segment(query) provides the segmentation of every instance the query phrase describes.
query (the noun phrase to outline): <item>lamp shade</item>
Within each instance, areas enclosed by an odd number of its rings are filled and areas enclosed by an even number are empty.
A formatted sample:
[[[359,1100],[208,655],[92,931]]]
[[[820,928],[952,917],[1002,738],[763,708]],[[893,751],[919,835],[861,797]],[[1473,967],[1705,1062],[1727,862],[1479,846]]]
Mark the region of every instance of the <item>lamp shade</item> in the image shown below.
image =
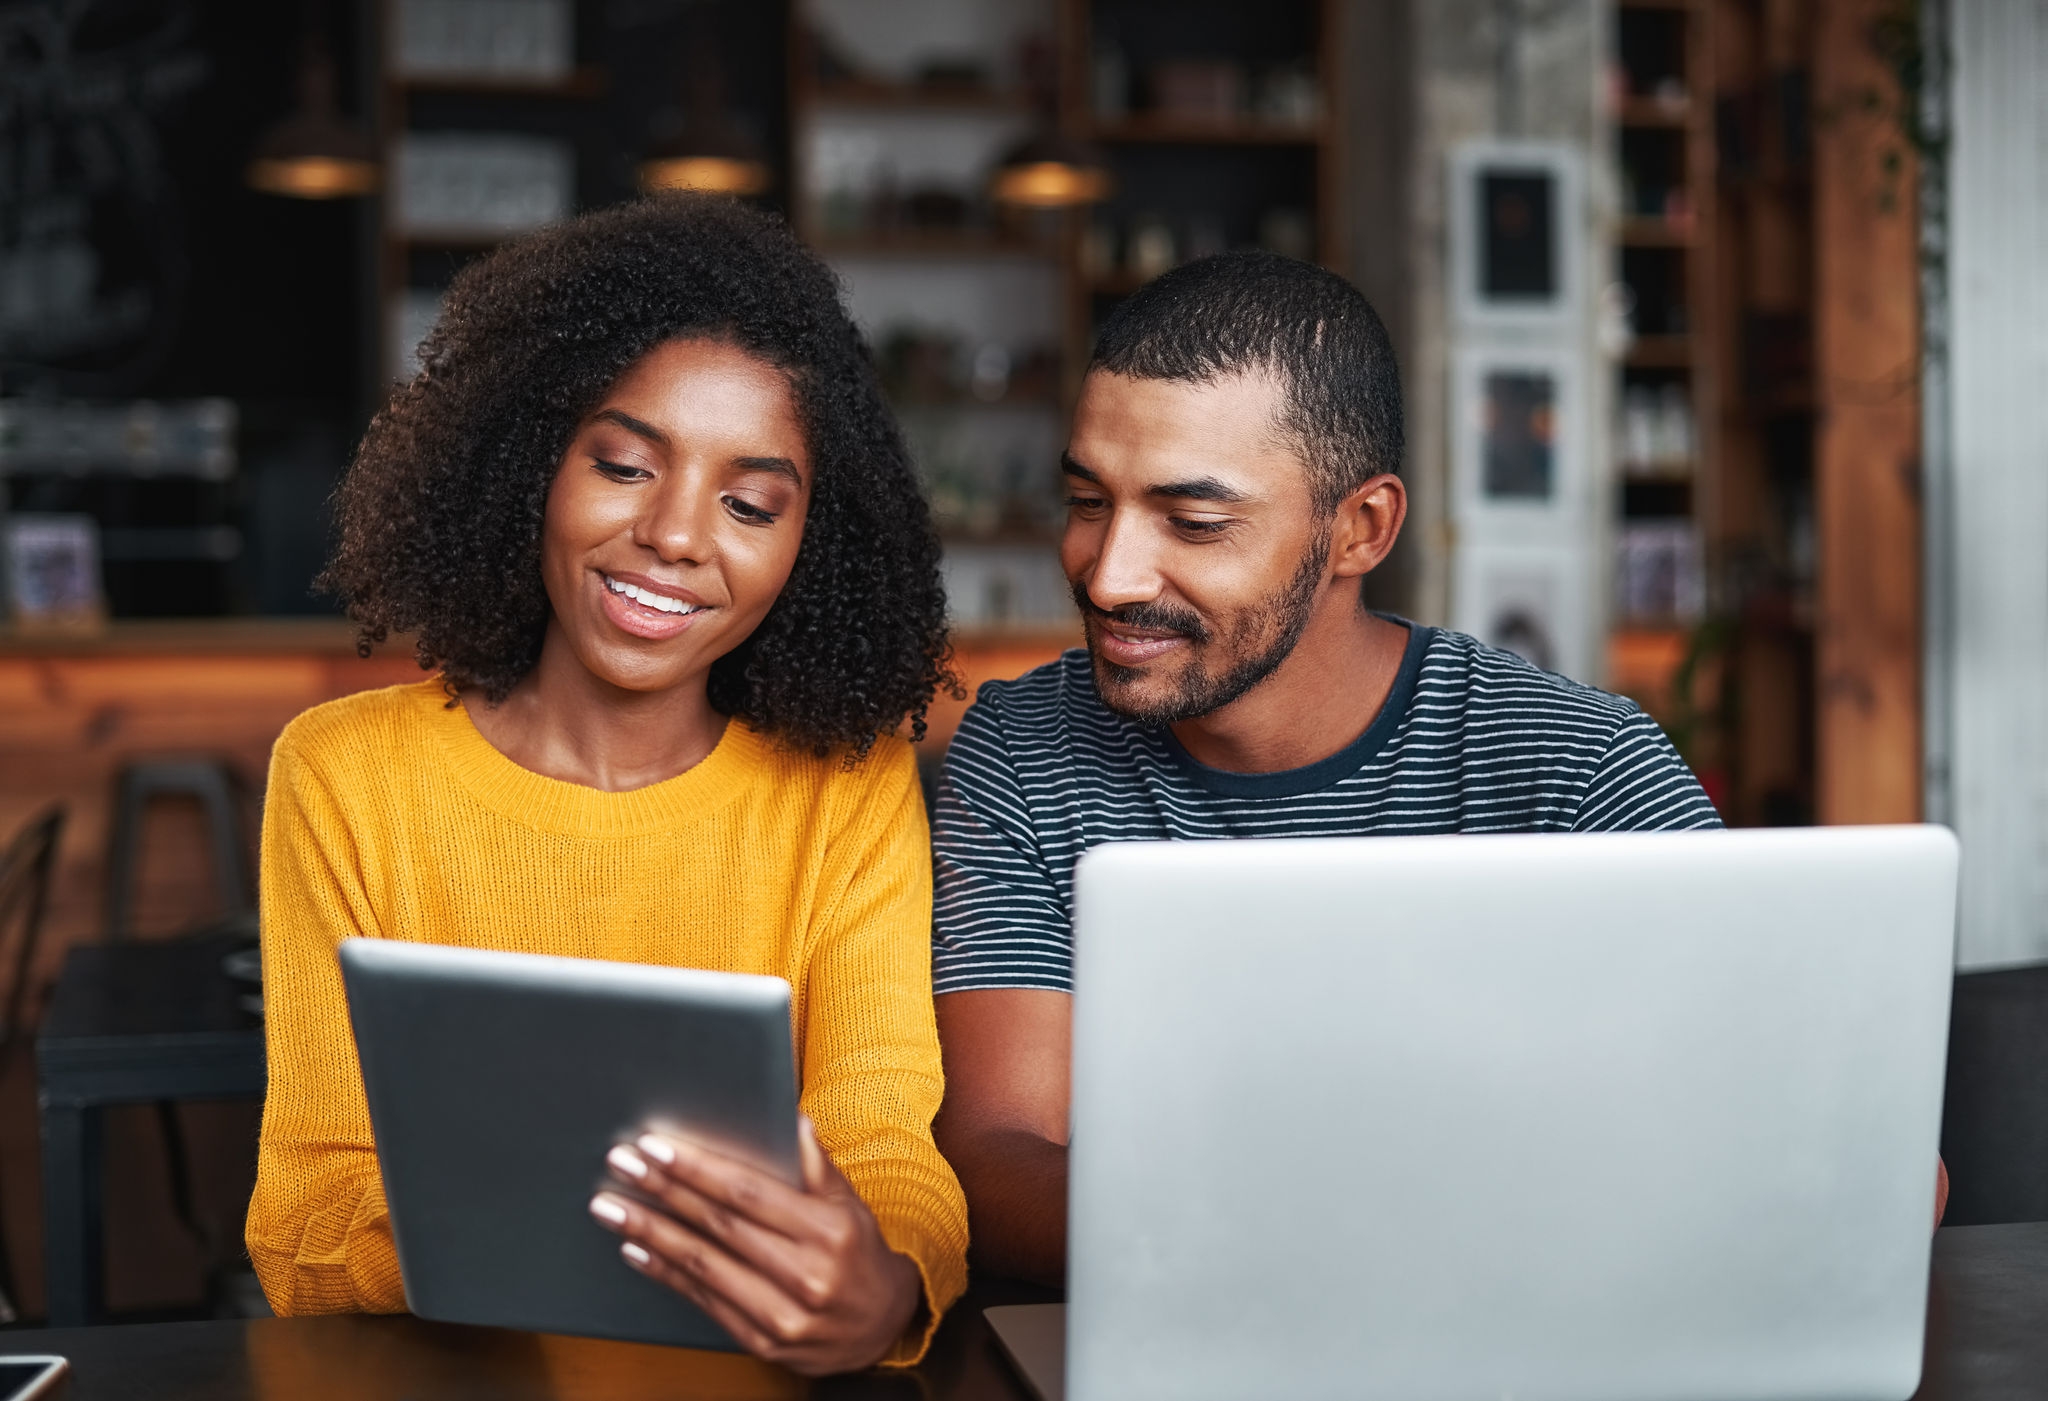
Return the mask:
[[[991,182],[991,196],[1000,203],[1039,209],[1071,208],[1102,201],[1113,192],[1114,179],[1100,153],[1085,144],[1051,133],[1037,134],[1004,153]]]
[[[640,165],[639,176],[642,189],[650,192],[662,190],[690,190],[748,196],[764,192],[771,183],[771,174],[765,162],[749,157],[683,148],[670,153],[651,153]]]
[[[258,146],[247,172],[248,183],[259,191],[293,198],[322,199],[363,196],[372,193],[379,183],[379,167],[368,135],[340,115],[335,98],[335,77],[332,61],[317,42],[308,45],[300,70],[298,110],[268,132]]]

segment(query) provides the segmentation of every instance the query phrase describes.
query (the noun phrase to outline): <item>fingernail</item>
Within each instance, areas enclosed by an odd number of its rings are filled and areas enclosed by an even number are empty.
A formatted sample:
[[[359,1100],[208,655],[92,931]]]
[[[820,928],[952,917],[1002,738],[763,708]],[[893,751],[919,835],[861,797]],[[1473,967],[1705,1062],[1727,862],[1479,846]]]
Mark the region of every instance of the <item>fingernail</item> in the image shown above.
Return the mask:
[[[646,1134],[637,1139],[637,1146],[646,1156],[666,1165],[671,1165],[677,1160],[674,1148],[667,1140],[652,1134]]]
[[[614,1225],[624,1225],[629,1216],[624,1207],[617,1201],[606,1196],[600,1195],[593,1198],[589,1204],[590,1213],[599,1219]]]
[[[626,1242],[621,1245],[621,1255],[636,1268],[647,1268],[651,1263],[651,1256],[646,1249],[634,1242]]]
[[[625,1145],[617,1145],[608,1153],[608,1162],[618,1170],[635,1179],[645,1178],[649,1171],[647,1163],[631,1148]]]

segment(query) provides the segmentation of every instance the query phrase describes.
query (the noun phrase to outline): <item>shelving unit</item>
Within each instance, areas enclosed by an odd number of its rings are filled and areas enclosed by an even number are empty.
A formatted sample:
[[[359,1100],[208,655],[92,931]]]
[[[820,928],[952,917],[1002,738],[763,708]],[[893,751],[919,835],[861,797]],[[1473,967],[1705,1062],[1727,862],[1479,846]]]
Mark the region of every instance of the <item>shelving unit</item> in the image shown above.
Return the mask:
[[[1278,0],[1260,7],[1209,0],[1178,4],[1149,0],[1062,0],[1064,67],[1061,120],[1065,130],[1104,151],[1117,178],[1117,191],[1103,208],[1087,215],[1095,229],[1073,241],[1070,355],[1081,360],[1101,316],[1155,273],[1131,252],[1141,230],[1155,240],[1163,229],[1175,244],[1168,263],[1202,252],[1263,242],[1342,270],[1342,201],[1338,194],[1339,14],[1337,0]],[[1240,97],[1207,114],[1161,108],[1159,71],[1191,60],[1216,66],[1215,85]],[[1310,110],[1276,116],[1244,101],[1283,83],[1294,84],[1293,102]],[[1276,210],[1286,214],[1289,229],[1260,227]]]
[[[1664,720],[1732,824],[1798,824],[1826,816],[1818,791],[1817,579],[1823,555],[1863,548],[1831,530],[1816,510],[1816,453],[1821,420],[1815,325],[1821,314],[1813,72],[1827,57],[1814,29],[1823,7],[1779,0],[1621,0],[1615,11],[1617,67],[1628,90],[1615,105],[1624,188],[1636,196],[1617,227],[1616,268],[1631,285],[1665,259],[1680,297],[1637,301],[1684,307],[1683,329],[1643,325],[1620,365],[1622,384],[1682,390],[1695,424],[1696,449],[1687,463],[1644,463],[1623,472],[1621,519],[1683,521],[1698,542],[1702,583],[1698,610],[1680,618],[1624,618],[1610,645],[1610,677]],[[1643,199],[1642,171],[1676,173],[1677,201],[1661,213]],[[1841,618],[1861,618],[1866,602],[1843,597]]]
[[[606,72],[591,63],[572,63],[560,77],[454,71],[426,73],[408,71],[401,53],[401,0],[381,0],[377,128],[388,185],[380,206],[377,282],[383,325],[383,374],[398,379],[407,372],[406,356],[431,322],[440,292],[461,264],[492,249],[519,230],[406,227],[400,216],[401,152],[406,141],[422,134],[415,123],[423,107],[430,110],[434,132],[453,131],[489,136],[538,132],[558,118],[564,104],[589,104],[605,96],[609,86]],[[561,214],[573,212],[580,202],[573,163]],[[572,19],[569,42],[576,42]]]
[[[885,381],[932,494],[945,539],[956,620],[971,634],[1073,626],[1054,550],[1061,516],[1055,462],[1095,328],[1108,309],[1165,268],[1213,249],[1292,240],[1291,251],[1334,265],[1339,255],[1337,0],[1280,0],[1256,9],[1227,0],[900,0],[888,7],[846,7],[841,0],[803,0],[791,34],[789,78],[796,228],[839,270],[882,359]],[[984,191],[1002,148],[1048,126],[1096,147],[1110,161],[1117,189],[1103,206],[1065,213],[1022,214],[989,205]],[[1161,68],[1193,62],[1237,96],[1202,109],[1158,100]],[[990,350],[1021,378],[1030,359],[1051,352],[1051,372],[1030,385],[968,384],[970,362]],[[933,393],[930,357],[952,355],[955,384]],[[909,388],[900,360],[920,356],[924,391]],[[1121,64],[1120,86],[1104,80]]]
[[[1725,787],[1725,763],[1713,727],[1695,723],[1691,697],[1672,694],[1708,616],[1716,492],[1720,384],[1714,348],[1719,331],[1714,294],[1716,190],[1712,51],[1706,0],[1621,0],[1613,12],[1613,121],[1622,205],[1615,233],[1614,275],[1629,291],[1633,335],[1618,364],[1616,448],[1618,467],[1614,620],[1608,675],[1672,727],[1711,790]]]

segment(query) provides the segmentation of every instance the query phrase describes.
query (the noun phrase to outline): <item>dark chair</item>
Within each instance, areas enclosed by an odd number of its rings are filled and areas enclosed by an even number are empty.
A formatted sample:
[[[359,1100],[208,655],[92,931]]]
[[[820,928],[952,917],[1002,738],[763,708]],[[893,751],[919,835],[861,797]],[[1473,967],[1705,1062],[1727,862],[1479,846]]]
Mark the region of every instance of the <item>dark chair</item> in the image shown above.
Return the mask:
[[[125,766],[118,776],[108,858],[106,938],[121,941],[130,934],[142,830],[149,803],[162,797],[196,798],[206,814],[215,882],[225,921],[249,919],[255,908],[235,773],[226,762],[217,759],[188,757],[139,761]]]
[[[0,856],[0,950],[9,936],[15,940],[0,1032],[0,1064],[25,1032],[30,1009],[36,1005],[32,984],[40,935],[66,813],[59,803],[42,811],[18,832]],[[11,1322],[17,1317],[14,1301],[17,1294],[4,1234],[4,1226],[0,1226],[0,1322]]]
[[[238,776],[225,760],[202,756],[185,756],[136,761],[125,766],[118,775],[107,863],[106,936],[111,943],[125,940],[131,934],[143,831],[150,802],[166,798],[189,798],[199,802],[207,823],[211,863],[221,914],[217,922],[195,932],[210,935],[244,931],[253,941],[257,932],[253,882],[250,874]],[[233,1243],[203,1220],[196,1206],[186,1141],[174,1101],[158,1101],[156,1115],[164,1139],[174,1213],[211,1262],[231,1255]]]
[[[1942,1142],[1952,1188],[1944,1225],[1978,1225],[2048,1221],[2048,965],[1961,974],[1955,979]]]

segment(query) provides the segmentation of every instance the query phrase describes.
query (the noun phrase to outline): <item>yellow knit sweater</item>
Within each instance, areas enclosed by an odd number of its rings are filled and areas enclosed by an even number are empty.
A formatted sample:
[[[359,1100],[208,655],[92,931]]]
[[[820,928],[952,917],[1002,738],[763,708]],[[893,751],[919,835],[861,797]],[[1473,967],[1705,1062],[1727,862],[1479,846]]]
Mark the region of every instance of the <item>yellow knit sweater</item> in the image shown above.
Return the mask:
[[[269,1082],[246,1245],[276,1313],[401,1312],[406,1305],[335,950],[343,937],[362,936],[775,975],[788,979],[802,1103],[826,1150],[876,1216],[883,1238],[920,1268],[929,1307],[924,1327],[901,1341],[888,1360],[914,1362],[943,1311],[964,1289],[967,1218],[963,1194],[929,1133],[943,1090],[928,971],[931,888],[926,827],[909,746],[887,738],[861,766],[784,750],[735,720],[709,757],[675,779],[617,794],[538,776],[499,754],[433,680],[339,699],[298,716],[275,745],[264,818],[261,894]]]

